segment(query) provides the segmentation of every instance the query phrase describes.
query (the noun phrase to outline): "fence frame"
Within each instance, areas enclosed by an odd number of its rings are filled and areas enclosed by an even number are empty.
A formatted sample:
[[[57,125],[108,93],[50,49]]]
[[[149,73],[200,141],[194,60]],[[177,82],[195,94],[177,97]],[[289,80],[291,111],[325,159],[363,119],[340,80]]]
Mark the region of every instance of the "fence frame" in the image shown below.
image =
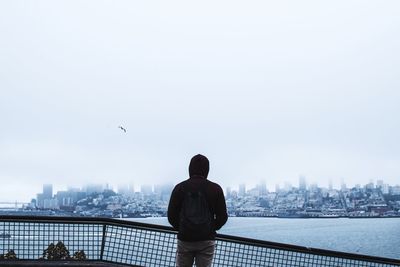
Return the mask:
[[[0,223],[41,223],[45,224],[94,225],[102,226],[102,233],[99,258],[93,260],[112,263],[119,263],[103,259],[106,246],[107,228],[113,226],[139,230],[156,232],[166,234],[174,234],[178,233],[172,227],[152,224],[100,217],[72,217],[50,216],[5,215],[0,217]],[[305,254],[339,258],[385,265],[400,266],[400,260],[366,255],[342,252],[294,245],[248,238],[221,234],[217,234],[216,241],[232,243],[253,246]],[[5,252],[0,251],[0,254]]]

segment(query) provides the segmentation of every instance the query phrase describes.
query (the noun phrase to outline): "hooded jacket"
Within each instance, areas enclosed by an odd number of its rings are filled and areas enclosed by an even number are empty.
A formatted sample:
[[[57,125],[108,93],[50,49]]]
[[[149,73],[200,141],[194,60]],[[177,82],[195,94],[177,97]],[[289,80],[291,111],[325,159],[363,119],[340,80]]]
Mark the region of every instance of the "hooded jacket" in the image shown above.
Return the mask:
[[[220,229],[226,222],[228,217],[227,213],[225,200],[222,189],[218,184],[210,181],[207,178],[209,170],[209,161],[204,155],[196,155],[191,160],[189,167],[189,173],[190,177],[186,180],[176,185],[172,192],[168,208],[168,219],[170,224],[177,230],[179,230],[180,212],[185,193],[188,191],[194,191],[199,188],[204,188],[207,200],[211,213],[214,218],[214,231],[208,236],[201,239],[202,240],[197,239],[193,236],[184,236],[180,233],[178,233],[178,239],[184,241],[192,241],[213,240],[215,239],[216,231]]]

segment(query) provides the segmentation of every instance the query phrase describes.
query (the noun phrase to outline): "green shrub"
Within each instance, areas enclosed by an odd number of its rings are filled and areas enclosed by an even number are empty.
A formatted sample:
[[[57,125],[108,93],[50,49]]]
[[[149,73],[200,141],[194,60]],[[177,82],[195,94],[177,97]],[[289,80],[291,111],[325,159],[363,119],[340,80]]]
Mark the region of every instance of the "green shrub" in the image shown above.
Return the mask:
[[[49,244],[48,248],[43,251],[43,259],[52,260],[63,260],[70,259],[70,255],[69,251],[63,243],[64,242],[59,241],[55,246],[54,243]]]
[[[18,259],[16,253],[15,254],[14,250],[8,250],[8,252],[4,254],[0,254],[0,260],[11,259],[11,260]]]
[[[86,255],[84,251],[82,250],[75,252],[73,256],[73,259],[78,260],[86,260]]]
[[[58,242],[55,246],[54,243],[49,244],[48,248],[44,250],[42,255],[44,255],[39,259],[50,260],[86,260],[86,255],[84,251],[80,250],[75,252],[71,258],[70,253],[68,249],[64,244],[62,241],[58,241]]]

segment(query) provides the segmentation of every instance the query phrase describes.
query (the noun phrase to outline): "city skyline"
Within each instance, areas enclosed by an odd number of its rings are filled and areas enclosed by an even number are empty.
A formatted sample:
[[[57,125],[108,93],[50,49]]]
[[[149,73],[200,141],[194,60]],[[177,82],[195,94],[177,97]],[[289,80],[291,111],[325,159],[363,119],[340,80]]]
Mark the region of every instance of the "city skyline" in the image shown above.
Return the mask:
[[[240,184],[236,191],[229,187],[224,191],[228,214],[234,217],[269,217],[292,218],[329,218],[352,217],[398,217],[400,209],[400,187],[387,184],[382,180],[348,188],[344,182],[339,190],[334,188],[330,182],[328,189],[314,184],[307,185],[306,178],[300,175],[297,187],[287,184],[282,188],[276,187],[275,192],[270,192],[266,187],[266,183],[262,182],[253,188],[249,188],[244,184]],[[45,215],[105,217],[130,218],[145,217],[165,217],[167,213],[167,208],[174,184],[142,185],[139,191],[135,191],[132,186],[119,186],[118,191],[113,190],[110,185],[90,184],[81,188],[71,187],[65,190],[55,192],[52,184],[44,184],[41,191],[28,203],[14,202],[0,202],[0,214],[18,214]]]
[[[39,191],[32,191],[31,196],[23,199],[0,199],[0,203],[2,202],[13,203],[14,201],[20,203],[27,203],[35,198],[37,199],[39,195],[44,195],[45,198],[56,195],[51,192],[63,192],[67,191],[82,192],[101,192],[104,190],[111,190],[119,194],[128,192],[133,193],[143,193],[145,190],[152,193],[160,187],[169,186],[171,191],[176,184],[167,182],[163,183],[152,183],[142,184],[126,183],[122,184],[100,183],[91,183],[82,185],[78,185],[58,186],[60,185],[50,183],[39,185],[43,192],[38,194]],[[366,185],[383,186],[381,185],[390,186],[400,186],[400,183],[396,183],[392,184],[386,183],[384,179],[371,180],[365,183],[353,184],[347,184],[345,180],[341,180],[340,184],[334,184],[331,180],[324,184],[319,184],[315,182],[309,182],[305,176],[300,175],[296,183],[285,182],[276,184],[273,186],[268,186],[265,180],[262,180],[257,183],[241,183],[234,185],[221,185],[225,195],[229,192],[235,192],[240,195],[246,193],[250,190],[258,189],[261,187],[265,188],[265,192],[277,192],[280,190],[289,190],[290,188],[307,189],[311,187],[315,187],[338,190],[345,188],[352,188],[361,187]]]
[[[0,196],[0,202],[7,202],[11,203],[16,201],[22,203],[27,203],[41,190],[43,185],[48,184],[52,185],[53,191],[63,191],[71,189],[75,190],[77,189],[82,190],[89,186],[96,186],[112,190],[116,192],[123,188],[129,188],[129,190],[134,189],[134,192],[141,192],[142,187],[149,187],[153,188],[158,185],[165,185],[170,184],[175,185],[182,180],[177,180],[176,184],[168,181],[151,183],[153,182],[144,183],[140,184],[132,182],[120,183],[102,182],[94,182],[78,184],[65,184],[61,185],[56,183],[35,184],[35,186],[29,185],[30,190],[24,191],[23,195],[21,190],[18,191],[18,187],[24,187],[21,185],[16,187],[14,192],[10,192],[11,197],[7,198],[4,194]],[[296,178],[289,181],[283,181],[274,184],[265,179],[259,179],[257,183],[255,179],[251,182],[241,182],[233,184],[220,184],[225,193],[227,188],[239,192],[242,184],[245,189],[254,188],[260,184],[264,184],[268,192],[276,192],[277,188],[299,187],[301,179],[305,184],[307,188],[311,185],[323,188],[331,188],[338,189],[342,188],[343,184],[348,188],[356,187],[360,185],[371,184],[369,183],[377,184],[377,182],[382,181],[386,184],[389,184],[393,186],[398,186],[400,183],[391,183],[382,178],[371,179],[358,183],[348,183],[343,178],[334,180],[328,179],[321,183],[314,180],[309,180],[305,175],[300,175]],[[16,191],[20,192],[17,196],[13,193]]]

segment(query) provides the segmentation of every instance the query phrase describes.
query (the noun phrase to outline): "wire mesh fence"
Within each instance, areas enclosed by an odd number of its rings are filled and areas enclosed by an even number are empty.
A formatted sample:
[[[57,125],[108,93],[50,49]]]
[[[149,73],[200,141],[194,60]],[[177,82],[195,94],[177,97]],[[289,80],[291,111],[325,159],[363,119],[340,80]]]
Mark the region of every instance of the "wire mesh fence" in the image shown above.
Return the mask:
[[[43,257],[43,253],[51,243],[55,244],[61,241],[71,254],[77,251],[84,251],[87,260],[97,260],[135,266],[175,266],[176,240],[176,232],[170,227],[123,221],[119,220],[96,218],[4,216],[0,220],[0,256],[13,249],[18,259],[35,260]],[[234,266],[305,266],[331,267],[352,266],[361,267],[400,266],[400,261],[398,260],[309,248],[277,243],[224,235],[217,235],[215,255],[213,262],[213,266],[229,267]]]
[[[106,240],[103,259],[108,261],[117,262],[141,266],[175,266],[176,237],[174,233],[168,232],[156,231],[147,229],[129,228],[119,226],[111,225],[107,227]]]
[[[88,259],[100,259],[101,244],[103,237],[102,228],[103,230],[103,224],[97,224],[58,222],[36,222],[33,218],[32,222],[4,221],[0,221],[0,231],[3,235],[0,239],[0,254],[4,254],[12,249],[19,259],[38,259],[43,258],[43,254],[50,244],[56,245],[60,240],[71,254],[78,251],[84,251]]]

